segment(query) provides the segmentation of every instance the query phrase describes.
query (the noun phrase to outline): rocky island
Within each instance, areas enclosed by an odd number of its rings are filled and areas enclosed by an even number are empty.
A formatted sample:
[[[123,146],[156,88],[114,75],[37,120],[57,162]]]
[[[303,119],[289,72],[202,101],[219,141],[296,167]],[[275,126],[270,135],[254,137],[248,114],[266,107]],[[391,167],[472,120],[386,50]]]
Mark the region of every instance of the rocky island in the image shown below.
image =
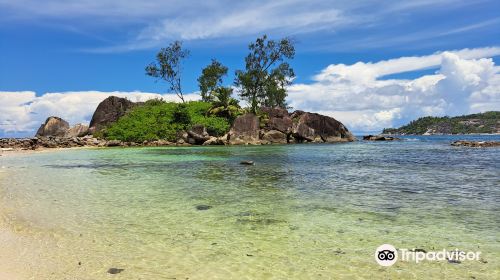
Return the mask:
[[[136,118],[134,114],[138,110],[145,110],[148,116],[156,117],[155,110],[162,106],[181,106],[189,109],[193,107],[206,107],[204,103],[199,101],[188,102],[183,105],[155,100],[142,103],[135,103],[123,98],[111,96],[104,100],[97,106],[89,126],[78,124],[72,127],[64,120],[55,116],[48,117],[46,121],[42,124],[33,138],[21,139],[0,139],[0,148],[7,149],[35,150],[41,148],[98,147],[125,146],[164,146],[175,145],[179,146],[200,145],[252,145],[306,143],[331,143],[355,141],[355,138],[343,124],[333,118],[315,113],[297,111],[290,113],[285,109],[264,107],[259,110],[259,114],[245,113],[235,117],[233,122],[227,128],[227,132],[211,122],[191,110],[190,121],[182,126],[166,117],[167,126],[184,129],[175,130],[161,138],[150,132],[150,136],[143,136],[143,130],[149,130],[156,125],[148,123],[134,122],[142,120]],[[118,134],[125,122],[134,124],[126,136]],[[159,126],[160,131],[165,127]]]

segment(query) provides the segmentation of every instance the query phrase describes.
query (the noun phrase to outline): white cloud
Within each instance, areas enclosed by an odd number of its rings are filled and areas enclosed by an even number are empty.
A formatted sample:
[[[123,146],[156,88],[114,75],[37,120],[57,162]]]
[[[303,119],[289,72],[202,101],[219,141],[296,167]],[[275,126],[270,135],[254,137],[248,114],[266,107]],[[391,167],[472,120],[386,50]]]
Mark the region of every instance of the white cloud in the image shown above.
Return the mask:
[[[500,67],[495,65],[490,57],[500,55],[500,48],[492,47],[444,52],[418,57],[404,57],[371,63],[359,62],[352,65],[337,64],[329,66],[315,76],[313,83],[292,85],[289,90],[289,104],[296,109],[313,111],[332,116],[343,122],[348,128],[355,132],[378,131],[386,127],[399,126],[418,117],[430,115],[456,115],[500,109]],[[99,102],[111,95],[128,98],[133,101],[144,101],[148,99],[159,97],[172,101],[177,100],[177,96],[170,94],[164,95],[140,92],[109,92],[88,91],[78,92],[47,93],[37,97],[34,92],[0,92],[0,121],[0,135],[28,136],[33,134],[40,124],[49,116],[54,115],[59,116],[73,124],[80,123],[88,123]],[[383,76],[436,67],[436,74],[422,76],[414,79],[383,79]],[[200,96],[194,93],[185,95],[187,100],[196,100]]]
[[[266,33],[278,36],[283,36],[317,32],[320,39],[327,33],[333,36],[335,32],[350,30],[370,30],[359,37],[364,38],[374,33],[372,28],[379,26],[383,30],[393,25],[395,19],[403,23],[425,10],[434,11],[456,9],[464,6],[477,4],[459,0],[414,0],[410,1],[390,0],[376,2],[369,0],[347,1],[315,0],[234,1],[228,0],[200,1],[196,0],[190,1],[155,0],[145,1],[123,0],[119,1],[109,0],[47,0],[43,1],[33,0],[0,0],[0,16],[4,21],[17,20],[34,21],[38,20],[44,24],[54,23],[64,29],[74,25],[73,31],[91,35],[109,27],[113,30],[127,30],[128,42],[120,42],[115,45],[91,49],[95,51],[123,51],[156,47],[174,39],[191,40],[229,38],[246,38]],[[498,23],[492,19],[484,23],[473,22],[464,27],[455,27],[453,34],[464,32]],[[408,33],[404,28],[395,28],[399,36],[390,36],[398,38]],[[343,44],[351,40],[344,39],[336,41],[334,45]]]
[[[36,130],[45,119],[50,116],[57,116],[62,118],[67,121],[72,125],[79,123],[89,123],[93,113],[99,103],[110,95],[126,98],[135,102],[140,102],[155,98],[162,98],[167,101],[180,101],[176,95],[172,94],[163,94],[139,92],[110,92],[88,91],[73,92],[47,93],[38,97],[34,92],[0,92],[0,121],[0,135],[19,136],[33,136]],[[184,94],[186,100],[195,100],[199,99],[199,94]]]
[[[338,64],[329,66],[314,77],[315,82],[311,84],[297,84],[290,87],[289,104],[298,109],[316,111],[335,117],[346,124],[352,131],[378,131],[385,127],[399,126],[418,117],[429,115],[456,115],[500,109],[500,70],[489,57],[500,55],[500,47],[467,49],[418,57],[405,57],[372,63],[359,62],[351,65]],[[415,79],[380,79],[385,76],[424,69],[440,67],[436,74],[423,76]]]

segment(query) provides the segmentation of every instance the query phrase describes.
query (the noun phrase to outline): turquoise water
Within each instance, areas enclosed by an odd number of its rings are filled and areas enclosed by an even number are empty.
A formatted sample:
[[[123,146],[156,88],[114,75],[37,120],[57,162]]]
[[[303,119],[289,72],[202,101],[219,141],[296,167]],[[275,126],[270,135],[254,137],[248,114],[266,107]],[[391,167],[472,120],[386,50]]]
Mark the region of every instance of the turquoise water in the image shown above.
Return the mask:
[[[189,147],[82,149],[0,157],[0,250],[0,268],[23,279],[367,279],[500,279],[500,148],[462,148],[449,146],[451,140],[468,139],[500,140],[500,136],[422,137],[406,137],[404,141],[301,145],[230,147]],[[374,261],[375,248],[384,243],[407,249],[481,251],[481,260],[454,264],[446,261],[414,263],[398,262],[393,267],[381,267]],[[106,271],[112,267],[125,269],[113,276]],[[254,160],[255,166],[239,165],[241,160]]]

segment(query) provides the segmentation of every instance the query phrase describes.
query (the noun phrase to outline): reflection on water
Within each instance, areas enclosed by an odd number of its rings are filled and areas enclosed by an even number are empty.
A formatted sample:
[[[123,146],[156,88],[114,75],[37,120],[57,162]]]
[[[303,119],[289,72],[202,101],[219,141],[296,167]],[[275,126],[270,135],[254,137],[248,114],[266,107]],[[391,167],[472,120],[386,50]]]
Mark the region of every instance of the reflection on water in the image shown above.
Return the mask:
[[[16,273],[37,279],[232,279],[320,279],[355,278],[396,279],[403,278],[498,279],[500,256],[500,217],[497,213],[500,209],[500,149],[463,149],[449,146],[450,137],[412,137],[411,141],[388,143],[359,142],[334,145],[305,145],[246,147],[139,148],[68,151],[0,158],[8,176],[0,176],[0,241],[5,245],[0,260]],[[409,263],[399,262],[391,268],[381,268],[373,258],[374,249],[385,242],[403,248],[481,250],[483,261],[452,264],[445,262]],[[254,166],[239,165],[242,160],[254,160]],[[114,275],[107,273],[109,268],[125,269]]]

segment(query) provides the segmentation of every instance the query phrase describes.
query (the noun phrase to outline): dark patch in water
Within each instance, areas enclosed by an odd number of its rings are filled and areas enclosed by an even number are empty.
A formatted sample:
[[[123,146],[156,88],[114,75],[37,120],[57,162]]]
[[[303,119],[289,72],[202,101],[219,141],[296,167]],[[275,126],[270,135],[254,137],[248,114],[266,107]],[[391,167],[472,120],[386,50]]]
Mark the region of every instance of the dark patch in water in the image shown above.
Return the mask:
[[[339,248],[340,249],[335,250],[334,253],[336,255],[340,255],[345,254],[345,251],[344,251]]]
[[[242,224],[250,224],[263,225],[265,226],[270,225],[284,223],[288,223],[286,222],[288,221],[269,218],[248,219],[247,219],[242,218],[238,219],[237,218],[236,222]]]
[[[123,270],[124,272],[124,269],[118,268],[110,268],[107,272],[110,274],[117,274],[122,272]]]
[[[198,205],[197,204],[196,209],[200,211],[207,210],[212,208],[212,206],[208,205]]]
[[[419,192],[414,190],[408,189],[401,189],[400,192],[405,193],[414,194],[418,194]]]

